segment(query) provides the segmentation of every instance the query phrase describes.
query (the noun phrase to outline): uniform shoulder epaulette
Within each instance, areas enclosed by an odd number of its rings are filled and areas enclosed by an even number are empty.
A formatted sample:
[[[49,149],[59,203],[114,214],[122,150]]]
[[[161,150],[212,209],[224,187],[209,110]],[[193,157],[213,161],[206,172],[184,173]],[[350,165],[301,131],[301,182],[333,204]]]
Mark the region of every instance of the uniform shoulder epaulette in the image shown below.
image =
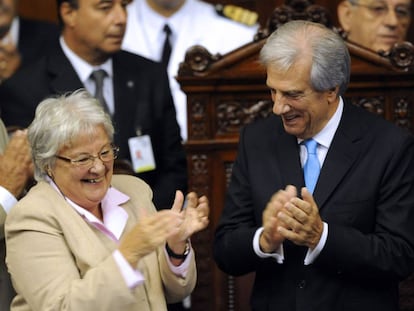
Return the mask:
[[[258,19],[258,13],[255,12],[238,6],[232,5],[228,5],[216,4],[215,7],[216,11],[219,15],[223,16],[232,20],[246,25],[251,26],[257,23]]]

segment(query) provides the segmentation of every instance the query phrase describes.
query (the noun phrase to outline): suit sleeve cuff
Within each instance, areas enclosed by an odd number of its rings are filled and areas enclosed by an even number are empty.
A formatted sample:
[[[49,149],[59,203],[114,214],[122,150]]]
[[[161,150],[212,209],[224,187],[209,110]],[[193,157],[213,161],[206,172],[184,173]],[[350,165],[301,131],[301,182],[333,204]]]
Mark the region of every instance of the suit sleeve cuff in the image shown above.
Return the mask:
[[[5,210],[6,214],[8,214],[11,208],[17,203],[17,199],[6,189],[4,187],[0,186],[0,204],[3,208]]]
[[[263,227],[260,227],[256,232],[254,236],[253,243],[253,248],[256,254],[261,258],[273,258],[280,264],[282,264],[284,260],[284,255],[283,244],[273,253],[264,253],[260,248],[260,244],[259,242],[260,236],[264,229]]]
[[[166,256],[168,265],[170,269],[174,274],[183,278],[185,278],[188,272],[189,266],[190,268],[191,258],[194,254],[194,252],[191,246],[191,242],[189,240],[190,246],[190,251],[187,256],[182,263],[178,266],[173,265],[167,252],[164,246],[163,250],[165,255]]]
[[[310,249],[309,248],[304,261],[304,265],[309,265],[313,263],[319,255],[326,243],[328,232],[328,224],[324,222],[323,223],[323,229],[321,237],[319,242],[315,248],[312,250]]]
[[[144,277],[138,270],[134,270],[121,253],[117,250],[115,250],[112,255],[116,263],[120,270],[121,274],[123,277],[128,287],[128,288],[133,289],[144,282]]]

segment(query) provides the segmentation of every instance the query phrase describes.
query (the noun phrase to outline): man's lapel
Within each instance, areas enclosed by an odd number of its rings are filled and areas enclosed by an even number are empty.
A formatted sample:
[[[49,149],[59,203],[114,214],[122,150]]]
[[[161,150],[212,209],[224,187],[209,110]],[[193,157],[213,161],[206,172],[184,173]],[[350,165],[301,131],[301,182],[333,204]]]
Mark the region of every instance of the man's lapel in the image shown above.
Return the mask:
[[[84,88],[84,86],[77,74],[72,65],[59,46],[59,49],[49,57],[47,65],[47,69],[49,76],[50,74],[51,82],[50,86],[52,92],[56,94],[61,94],[70,91],[74,91],[81,88]]]
[[[358,157],[361,151],[360,143],[358,144],[362,137],[362,132],[359,126],[360,123],[356,120],[358,116],[354,109],[350,109],[349,105],[345,104],[343,114],[338,128],[335,134],[327,155],[321,170],[316,188],[315,187],[314,196],[320,209],[324,208],[324,204],[332,194],[351,169]]]

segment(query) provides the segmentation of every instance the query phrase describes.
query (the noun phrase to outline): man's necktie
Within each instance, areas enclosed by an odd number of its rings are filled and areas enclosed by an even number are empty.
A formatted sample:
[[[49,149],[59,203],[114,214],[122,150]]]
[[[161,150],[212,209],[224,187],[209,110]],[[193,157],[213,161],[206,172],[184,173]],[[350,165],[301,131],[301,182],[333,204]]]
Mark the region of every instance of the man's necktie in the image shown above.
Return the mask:
[[[107,75],[106,71],[102,69],[98,69],[98,70],[93,71],[91,75],[91,78],[95,83],[96,88],[94,97],[99,100],[99,101],[107,113],[109,113],[109,110],[104,97],[103,92],[103,88],[104,84],[103,83],[104,79]]]
[[[161,62],[165,68],[167,68],[169,61],[172,49],[170,39],[172,32],[168,24],[165,24],[163,30],[165,33],[165,39],[163,47]]]
[[[310,193],[313,193],[315,187],[317,182],[320,171],[320,165],[319,160],[316,153],[317,149],[317,142],[312,139],[304,141],[307,151],[307,159],[303,167],[304,173],[305,184]]]

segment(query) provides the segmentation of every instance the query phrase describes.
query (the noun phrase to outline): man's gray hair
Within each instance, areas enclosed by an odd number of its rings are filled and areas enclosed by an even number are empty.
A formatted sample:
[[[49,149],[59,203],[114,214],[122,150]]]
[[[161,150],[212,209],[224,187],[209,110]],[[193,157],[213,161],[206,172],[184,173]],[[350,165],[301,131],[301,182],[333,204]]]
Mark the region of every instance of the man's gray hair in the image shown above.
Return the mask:
[[[339,86],[339,95],[343,95],[347,88],[350,76],[350,56],[346,45],[343,39],[335,32],[321,24],[302,20],[295,20],[287,23],[281,26],[272,33],[267,40],[260,53],[260,61],[266,67],[272,66],[280,70],[288,70],[291,66],[307,57],[312,56],[312,61],[310,79],[310,83],[313,89],[319,92],[332,90]]]
[[[35,168],[35,179],[38,181],[45,179],[49,168],[52,168],[55,163],[55,156],[60,149],[65,146],[69,146],[74,139],[81,135],[90,135],[96,132],[98,126],[103,126],[109,140],[112,142],[114,133],[114,129],[110,117],[104,110],[98,101],[93,97],[83,88],[74,92],[43,100],[36,108],[35,118],[28,129],[28,139],[31,146],[33,159]]]

